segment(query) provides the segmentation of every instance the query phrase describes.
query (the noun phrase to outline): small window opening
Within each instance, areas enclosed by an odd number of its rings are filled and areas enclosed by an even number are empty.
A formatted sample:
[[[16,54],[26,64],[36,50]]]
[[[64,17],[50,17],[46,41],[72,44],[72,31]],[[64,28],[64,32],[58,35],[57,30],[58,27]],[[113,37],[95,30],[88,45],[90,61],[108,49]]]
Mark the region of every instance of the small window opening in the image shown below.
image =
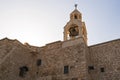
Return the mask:
[[[41,59],[38,59],[37,62],[37,66],[40,66],[41,64]]]
[[[64,74],[68,74],[69,72],[69,66],[64,66]]]
[[[88,70],[94,70],[94,66],[88,66]]]
[[[76,19],[78,19],[76,14],[74,17]]]
[[[105,72],[104,68],[100,68],[101,72]]]
[[[38,74],[38,72],[35,73]]]
[[[28,67],[24,66],[22,67],[20,67],[19,77],[20,76],[21,77],[25,77],[25,76],[29,70],[28,71]]]

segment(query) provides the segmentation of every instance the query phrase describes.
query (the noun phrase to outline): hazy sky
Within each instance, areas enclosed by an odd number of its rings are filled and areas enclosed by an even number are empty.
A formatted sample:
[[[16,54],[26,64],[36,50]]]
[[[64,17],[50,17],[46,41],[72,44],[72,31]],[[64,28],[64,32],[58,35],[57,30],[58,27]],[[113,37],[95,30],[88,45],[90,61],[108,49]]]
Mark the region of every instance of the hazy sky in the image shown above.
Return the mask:
[[[63,39],[63,28],[69,20],[69,15],[74,9],[74,4],[77,3],[78,5],[78,10],[82,13],[83,19],[83,20],[86,24],[87,29],[88,33],[88,44],[90,45],[97,44],[103,42],[120,38],[120,0],[0,0],[0,39],[7,37],[11,39],[16,39],[23,43],[26,42],[27,42],[32,45],[38,46],[42,46],[49,43],[60,40],[62,41]]]

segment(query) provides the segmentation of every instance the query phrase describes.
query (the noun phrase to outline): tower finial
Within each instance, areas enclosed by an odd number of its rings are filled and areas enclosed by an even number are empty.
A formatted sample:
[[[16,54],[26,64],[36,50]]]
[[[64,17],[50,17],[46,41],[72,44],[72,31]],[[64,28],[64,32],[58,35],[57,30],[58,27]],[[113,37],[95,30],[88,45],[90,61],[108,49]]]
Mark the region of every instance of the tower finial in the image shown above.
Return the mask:
[[[76,10],[78,5],[76,4],[75,4],[75,8]]]

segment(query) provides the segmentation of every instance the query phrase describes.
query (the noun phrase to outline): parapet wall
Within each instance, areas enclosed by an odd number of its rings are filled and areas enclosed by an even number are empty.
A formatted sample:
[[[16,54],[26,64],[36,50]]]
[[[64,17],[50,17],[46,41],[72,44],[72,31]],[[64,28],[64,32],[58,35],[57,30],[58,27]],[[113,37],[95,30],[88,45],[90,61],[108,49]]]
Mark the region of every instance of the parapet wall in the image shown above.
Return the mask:
[[[61,41],[57,41],[52,43],[46,44],[45,49],[46,47],[46,51],[47,50],[55,49],[63,47],[62,46],[62,42]]]
[[[64,41],[63,40],[62,47],[63,48],[76,45],[83,43],[84,43],[84,41],[82,37],[80,37],[75,39]]]

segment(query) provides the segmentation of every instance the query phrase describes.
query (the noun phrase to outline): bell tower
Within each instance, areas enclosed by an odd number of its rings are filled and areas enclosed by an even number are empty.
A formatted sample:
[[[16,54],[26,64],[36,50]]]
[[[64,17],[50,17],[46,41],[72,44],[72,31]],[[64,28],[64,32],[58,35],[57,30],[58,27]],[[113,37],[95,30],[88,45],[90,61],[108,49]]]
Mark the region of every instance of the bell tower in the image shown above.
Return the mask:
[[[87,32],[85,24],[82,20],[82,14],[78,11],[77,6],[77,4],[75,4],[75,10],[70,14],[70,18],[69,22],[65,25],[64,30],[64,41],[69,40],[75,39],[78,38],[83,38],[84,41],[87,45]]]

